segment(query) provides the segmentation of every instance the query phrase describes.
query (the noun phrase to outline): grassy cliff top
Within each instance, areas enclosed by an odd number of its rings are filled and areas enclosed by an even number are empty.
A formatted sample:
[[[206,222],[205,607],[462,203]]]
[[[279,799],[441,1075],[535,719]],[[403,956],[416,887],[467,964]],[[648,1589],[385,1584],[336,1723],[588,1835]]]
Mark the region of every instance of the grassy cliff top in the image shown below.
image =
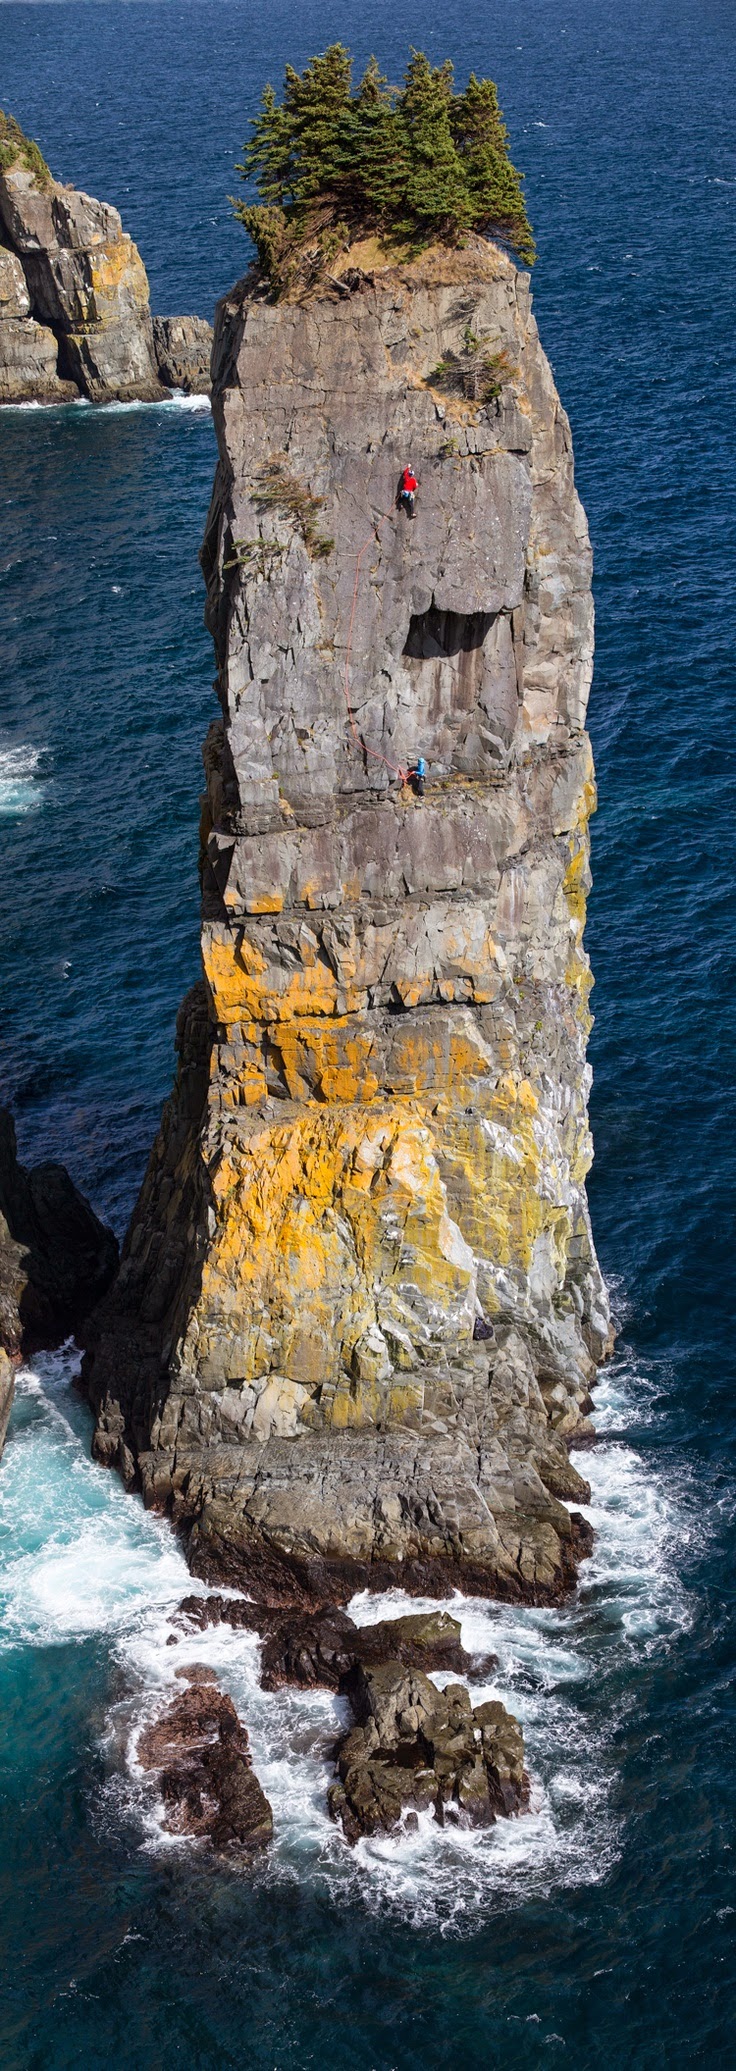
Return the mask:
[[[36,141],[27,137],[14,117],[0,109],[0,172],[5,172],[19,162],[33,177],[38,188],[46,188],[51,184],[52,175]]]

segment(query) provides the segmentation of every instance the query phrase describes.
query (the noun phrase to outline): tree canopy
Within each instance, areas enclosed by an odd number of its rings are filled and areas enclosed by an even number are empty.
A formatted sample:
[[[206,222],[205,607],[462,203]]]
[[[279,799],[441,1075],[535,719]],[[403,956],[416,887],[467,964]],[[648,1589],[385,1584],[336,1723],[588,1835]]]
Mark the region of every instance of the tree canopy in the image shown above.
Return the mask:
[[[497,239],[529,265],[536,255],[520,175],[509,158],[507,134],[493,81],[472,76],[464,93],[455,93],[451,61],[435,68],[423,52],[412,50],[401,89],[391,88],[372,57],[355,92],[352,86],[352,60],[342,44],[333,44],[299,73],[287,65],[281,101],[267,85],[238,169],[247,184],[254,181],[261,203],[237,200],[235,210],[254,240],[265,272],[275,277],[281,255],[309,235],[321,210],[321,235],[327,251],[331,234],[339,243],[373,231],[390,243],[421,247],[435,241],[458,246],[471,230]]]

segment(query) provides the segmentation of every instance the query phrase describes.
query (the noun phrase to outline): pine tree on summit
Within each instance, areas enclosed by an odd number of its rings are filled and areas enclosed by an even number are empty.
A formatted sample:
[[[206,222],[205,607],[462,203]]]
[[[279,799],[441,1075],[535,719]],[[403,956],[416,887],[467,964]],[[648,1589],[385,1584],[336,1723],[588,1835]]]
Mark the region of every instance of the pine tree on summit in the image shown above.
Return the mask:
[[[532,264],[535,254],[533,235],[527,218],[520,176],[508,157],[508,132],[501,116],[495,84],[489,79],[479,80],[472,73],[465,93],[454,98],[451,117],[452,134],[459,154],[472,211],[474,227],[506,238],[525,260]]]
[[[413,49],[401,91],[389,87],[373,56],[355,93],[352,89],[352,60],[342,44],[334,44],[299,72],[287,65],[281,103],[268,85],[238,169],[247,184],[254,179],[262,202],[236,201],[234,210],[254,240],[264,274],[280,289],[294,278],[304,254],[308,281],[353,237],[375,233],[386,243],[420,250],[431,241],[460,245],[471,230],[498,238],[530,264],[535,250],[519,175],[509,159],[506,132],[493,82],[472,77],[464,94],[454,93],[452,62],[434,68],[424,53]]]
[[[451,124],[453,67],[449,60],[439,69],[432,67],[424,54],[413,50],[402,93],[397,104],[397,113],[408,142],[409,172],[406,193],[408,228],[414,223],[454,242],[472,225],[472,210],[466,188],[463,170],[452,136]]]

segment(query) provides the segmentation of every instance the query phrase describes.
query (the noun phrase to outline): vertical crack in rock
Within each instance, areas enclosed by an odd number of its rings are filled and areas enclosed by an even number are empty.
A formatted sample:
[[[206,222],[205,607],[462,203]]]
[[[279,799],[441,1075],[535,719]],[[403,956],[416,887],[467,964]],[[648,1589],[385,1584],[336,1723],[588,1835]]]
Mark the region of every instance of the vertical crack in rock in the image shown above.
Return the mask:
[[[606,1296],[593,1249],[584,1185],[592,1151],[587,1119],[590,968],[583,944],[593,770],[585,719],[593,650],[590,547],[575,488],[570,435],[531,311],[528,279],[492,246],[473,238],[464,250],[361,271],[358,252],[348,256],[350,293],[329,280],[300,300],[274,302],[253,274],[220,303],[212,364],[219,459],[202,557],[222,714],[207,736],[201,841],[203,978],[179,1013],[177,1074],[129,1231],[117,1283],[96,1317],[84,1372],[97,1417],[95,1450],[190,1530],[191,1565],[272,1603],[337,1601],[361,1582],[554,1600],[569,1587],[590,1533],[566,1506],[587,1491],[568,1459],[569,1439],[587,1436],[588,1392],[611,1336]],[[430,377],[469,323],[504,354],[510,377],[487,406],[439,396]],[[421,479],[414,522],[393,506],[398,476],[408,458]],[[392,774],[424,758],[424,796]]]

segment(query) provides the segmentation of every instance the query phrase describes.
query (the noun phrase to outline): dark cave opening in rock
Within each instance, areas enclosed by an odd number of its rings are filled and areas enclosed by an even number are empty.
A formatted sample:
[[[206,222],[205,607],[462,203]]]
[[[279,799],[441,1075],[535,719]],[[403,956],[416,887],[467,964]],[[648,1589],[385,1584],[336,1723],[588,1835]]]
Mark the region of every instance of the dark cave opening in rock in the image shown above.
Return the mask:
[[[440,610],[433,604],[425,613],[412,615],[404,651],[406,657],[417,660],[454,657],[482,649],[495,614],[480,612],[466,614]]]

